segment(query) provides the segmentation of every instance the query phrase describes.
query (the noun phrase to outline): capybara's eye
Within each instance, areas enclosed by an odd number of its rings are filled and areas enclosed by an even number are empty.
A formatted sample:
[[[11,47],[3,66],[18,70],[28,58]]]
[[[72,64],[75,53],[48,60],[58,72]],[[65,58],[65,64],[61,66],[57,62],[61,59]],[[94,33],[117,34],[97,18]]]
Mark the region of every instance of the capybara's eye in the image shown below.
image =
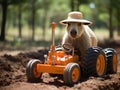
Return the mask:
[[[81,23],[78,23],[78,26],[81,26]]]
[[[70,23],[68,23],[68,26],[70,26]]]

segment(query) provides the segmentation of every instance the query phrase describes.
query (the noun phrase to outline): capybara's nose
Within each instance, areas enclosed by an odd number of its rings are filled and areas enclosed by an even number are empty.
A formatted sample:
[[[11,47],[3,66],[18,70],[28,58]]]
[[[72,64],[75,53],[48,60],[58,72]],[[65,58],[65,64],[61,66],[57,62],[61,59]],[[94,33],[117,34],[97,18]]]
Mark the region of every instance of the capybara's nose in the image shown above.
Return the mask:
[[[77,33],[76,29],[72,29],[70,33],[72,37],[75,37]]]

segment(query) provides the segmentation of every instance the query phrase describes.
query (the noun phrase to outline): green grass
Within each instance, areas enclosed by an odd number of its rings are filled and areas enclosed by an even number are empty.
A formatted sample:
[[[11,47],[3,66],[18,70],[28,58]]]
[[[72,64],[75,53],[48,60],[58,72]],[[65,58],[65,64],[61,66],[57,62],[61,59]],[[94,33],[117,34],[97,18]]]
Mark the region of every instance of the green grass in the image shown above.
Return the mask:
[[[6,40],[8,41],[3,44],[0,44],[0,47],[7,47],[11,46],[16,47],[21,47],[25,48],[26,47],[33,46],[40,47],[38,46],[43,47],[49,47],[51,44],[52,34],[51,29],[46,29],[46,34],[44,39],[43,36],[43,32],[41,28],[36,28],[35,33],[35,41],[32,41],[32,30],[27,27],[24,27],[22,30],[22,36],[21,40],[19,37],[18,39],[18,29],[16,28],[9,28],[6,32]],[[56,27],[55,34],[55,39],[56,45],[61,42],[63,34],[64,34],[65,30],[61,29],[63,30],[61,30],[57,28]]]
[[[41,28],[36,28],[35,35],[35,41],[33,41],[31,40],[32,36],[32,30],[30,28],[26,27],[25,26],[22,30],[22,39],[19,39],[18,36],[18,29],[16,28],[9,28],[6,33],[6,39],[9,43],[10,45],[20,47],[34,46],[38,47],[36,46],[49,47],[51,44],[51,31],[50,27],[49,29],[46,29],[46,34],[44,39],[43,36],[43,32]],[[108,39],[109,37],[109,32],[108,30],[103,28],[104,29],[96,29],[98,28],[94,29],[94,31],[98,39],[101,40]],[[56,45],[62,41],[62,38],[64,34],[65,30],[65,28],[62,29],[56,28],[55,33],[55,39]],[[115,39],[119,39],[120,41],[120,37],[117,36],[117,32],[115,31],[114,33]],[[4,43],[3,45],[5,45]]]
[[[50,29],[46,29],[45,33],[46,31],[45,39],[43,39],[43,30],[40,28],[36,28],[35,33],[35,40],[37,41],[41,40],[50,41],[51,39],[51,29],[49,28]],[[18,38],[18,29],[16,28],[11,28],[7,30],[6,37],[7,35],[6,39],[9,41],[13,41]],[[94,29],[94,31],[97,37],[100,38],[109,38],[109,31],[106,29]],[[25,40],[31,40],[32,36],[32,30],[30,28],[26,27],[25,26],[22,30],[22,39]],[[65,28],[62,29],[56,28],[55,32],[55,36],[58,40],[58,38],[62,38],[63,35],[65,31]]]
[[[46,29],[45,33],[46,31],[45,38],[43,38],[43,30],[40,28],[36,28],[35,33],[35,41],[45,40],[46,41],[50,41],[51,39],[51,29]],[[9,41],[13,41],[17,39],[18,37],[18,32],[17,28],[11,28],[7,30],[6,35],[6,39]],[[25,40],[31,40],[32,36],[32,30],[30,28],[26,27],[25,26],[22,30],[22,39]],[[56,39],[62,38],[63,35],[65,30],[61,30],[57,28],[56,27],[55,34]]]
[[[94,31],[96,36],[97,36],[97,38],[101,40],[107,38],[109,38],[109,31],[106,29],[97,29],[97,27]]]
[[[96,37],[97,35],[98,40],[110,39],[109,38],[109,30],[105,29],[106,28],[98,29],[97,28],[94,30]],[[112,39],[116,40],[120,40],[120,38],[117,34],[117,33],[116,29],[114,32],[114,38]]]

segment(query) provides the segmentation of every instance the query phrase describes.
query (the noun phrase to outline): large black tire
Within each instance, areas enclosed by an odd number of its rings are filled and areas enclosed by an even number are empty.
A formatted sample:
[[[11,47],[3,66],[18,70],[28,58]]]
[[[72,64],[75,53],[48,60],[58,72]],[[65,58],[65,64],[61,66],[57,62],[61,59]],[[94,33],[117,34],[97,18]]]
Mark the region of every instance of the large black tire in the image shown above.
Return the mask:
[[[71,63],[67,64],[67,66],[65,68],[63,77],[64,79],[65,84],[68,85],[73,85],[79,82],[81,75],[80,68],[78,64],[76,63]]]
[[[29,82],[39,82],[41,77],[42,73],[38,73],[36,70],[36,66],[37,64],[41,64],[40,60],[34,59],[33,59],[29,61],[26,67],[26,72],[27,78]]]
[[[86,52],[83,58],[82,65],[83,76],[87,77],[92,76],[100,76],[100,77],[104,75],[105,75],[106,71],[106,58],[105,54],[102,50],[102,48],[98,47],[92,47],[87,50],[86,51]]]
[[[112,48],[107,48],[103,50],[106,55],[107,59],[107,67],[106,74],[110,74],[117,73],[117,64],[118,60],[117,62],[117,56],[116,51]]]

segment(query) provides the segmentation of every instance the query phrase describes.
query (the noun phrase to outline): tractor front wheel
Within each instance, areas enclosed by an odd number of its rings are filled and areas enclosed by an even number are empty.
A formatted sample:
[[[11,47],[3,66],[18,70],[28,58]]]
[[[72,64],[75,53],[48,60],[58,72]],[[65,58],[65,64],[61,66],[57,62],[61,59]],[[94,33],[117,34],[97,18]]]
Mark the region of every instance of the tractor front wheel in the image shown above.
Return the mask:
[[[36,82],[40,81],[40,80],[42,73],[39,73],[37,70],[37,64],[41,64],[40,60],[34,59],[33,59],[29,61],[26,68],[26,73],[28,81],[32,82]]]
[[[76,63],[71,63],[67,64],[67,66],[65,68],[63,77],[64,79],[65,84],[70,85],[71,85],[75,84],[79,82],[81,76],[80,73],[80,68],[78,64]]]

